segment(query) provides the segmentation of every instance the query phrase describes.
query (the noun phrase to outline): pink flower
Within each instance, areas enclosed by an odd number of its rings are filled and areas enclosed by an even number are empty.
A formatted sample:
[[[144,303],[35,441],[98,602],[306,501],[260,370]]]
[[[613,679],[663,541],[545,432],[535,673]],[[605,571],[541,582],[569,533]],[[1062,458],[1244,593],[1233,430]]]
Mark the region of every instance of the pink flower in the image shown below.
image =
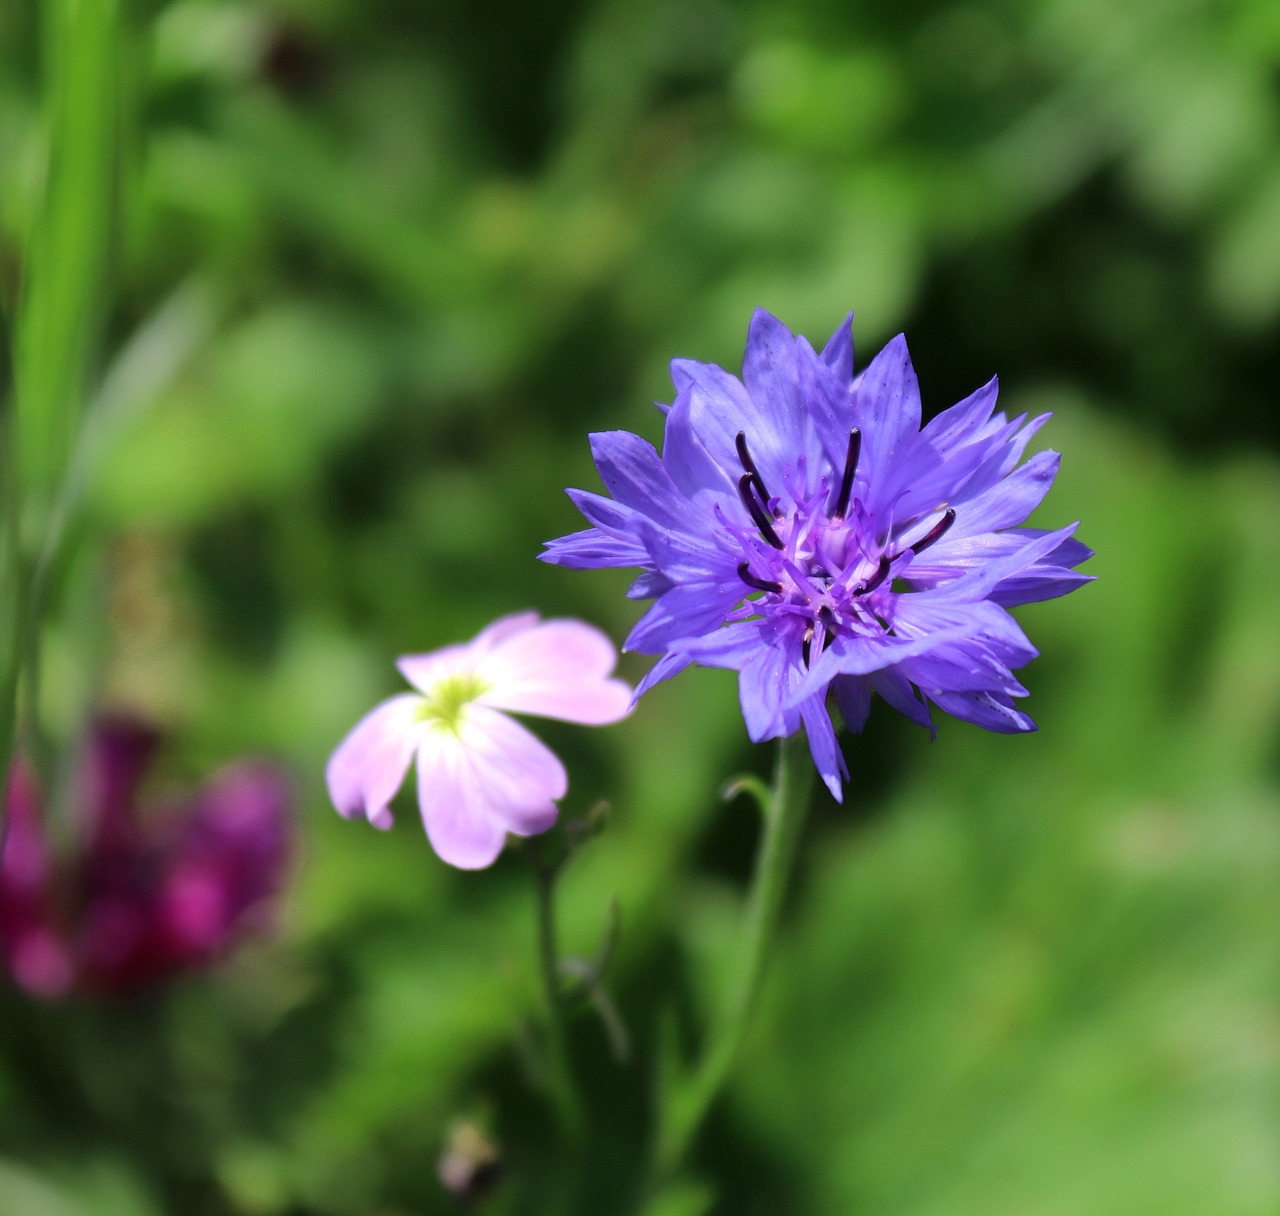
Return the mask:
[[[558,757],[503,710],[595,725],[617,721],[629,711],[631,687],[611,677],[617,653],[603,632],[571,618],[542,622],[534,611],[498,619],[469,642],[398,660],[399,671],[419,691],[390,698],[364,717],[331,755],[326,774],[330,797],[340,813],[349,818],[364,816],[377,828],[391,827],[390,804],[416,755],[419,803],[429,843],[443,860],[459,868],[476,869],[490,865],[502,851],[508,833],[527,837],[549,829],[557,819],[557,802],[567,791],[567,775]]]
[[[54,855],[43,827],[40,794],[25,763],[15,763],[6,792],[6,835],[0,857],[0,957],[16,983],[33,995],[54,999],[69,993],[122,995],[214,962],[248,934],[265,927],[281,887],[292,840],[290,785],[275,767],[243,761],[219,774],[180,806],[139,806],[138,791],[158,749],[159,736],[138,722],[108,718],[91,730],[71,801],[73,841],[66,855]]]

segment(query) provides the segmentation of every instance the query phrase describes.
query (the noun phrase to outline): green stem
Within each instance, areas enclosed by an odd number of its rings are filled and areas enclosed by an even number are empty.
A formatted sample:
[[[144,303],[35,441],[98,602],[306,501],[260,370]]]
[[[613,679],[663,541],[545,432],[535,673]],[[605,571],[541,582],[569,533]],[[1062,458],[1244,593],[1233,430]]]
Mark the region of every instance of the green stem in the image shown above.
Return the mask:
[[[547,1056],[546,1084],[566,1141],[574,1148],[581,1143],[586,1125],[584,1109],[571,1062],[563,986],[560,974],[554,899],[556,882],[560,868],[559,864],[549,864],[542,858],[537,841],[530,840],[525,847],[536,877],[537,939],[540,974],[547,1014],[546,1052]]]
[[[15,731],[39,771],[48,768],[38,730],[42,628],[50,607],[44,579],[35,574],[44,565],[52,521],[84,410],[84,399],[107,309],[122,156],[121,64],[126,46],[121,0],[46,0],[40,7],[43,19],[44,103],[48,135],[48,155],[43,194],[26,245],[22,290],[14,322],[12,404],[4,437],[3,537],[0,546],[0,761],[11,756]]]
[[[803,732],[780,741],[774,779],[764,811],[764,821],[748,903],[736,983],[720,1024],[688,1082],[673,1093],[666,1109],[661,1111],[654,1165],[656,1183],[670,1177],[681,1164],[734,1063],[750,1024],[809,804],[815,773]]]

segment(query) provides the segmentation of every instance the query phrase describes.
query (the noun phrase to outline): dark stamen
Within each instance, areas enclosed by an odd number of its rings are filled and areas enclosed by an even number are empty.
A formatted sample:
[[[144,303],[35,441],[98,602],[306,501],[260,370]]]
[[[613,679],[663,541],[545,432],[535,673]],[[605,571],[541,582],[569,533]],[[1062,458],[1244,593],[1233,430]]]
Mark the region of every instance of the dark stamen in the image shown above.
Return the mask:
[[[802,643],[802,657],[806,666],[812,666],[812,643],[816,633],[815,625],[810,625],[805,632]],[[834,622],[834,617],[830,620],[824,619],[823,612],[831,613],[825,606],[819,613],[819,621],[824,624],[822,647],[824,651],[829,648],[836,636],[834,630],[830,627]]]
[[[948,508],[942,517],[924,537],[910,546],[911,551],[917,555],[941,539],[954,523],[956,518],[956,511],[952,508]]]
[[[765,592],[782,593],[783,587],[781,583],[760,578],[752,573],[747,562],[743,562],[738,565],[738,575],[742,582],[750,587]]]
[[[853,596],[860,596],[869,594],[877,589],[887,578],[890,570],[891,560],[886,554],[882,554],[879,560],[878,568],[871,578],[854,589]]]
[[[771,497],[759,471],[750,454],[746,441],[745,432],[738,432],[735,439],[735,445],[742,467],[750,476],[763,503],[767,506]]]
[[[738,491],[741,499],[764,539],[773,547],[782,550],[784,546],[765,510],[756,499],[751,490],[752,483],[757,475],[747,471],[738,481]]]
[[[848,509],[851,497],[853,482],[859,460],[861,443],[860,429],[854,427],[850,432],[846,458],[839,494],[832,516],[833,520],[839,521],[843,520]]]

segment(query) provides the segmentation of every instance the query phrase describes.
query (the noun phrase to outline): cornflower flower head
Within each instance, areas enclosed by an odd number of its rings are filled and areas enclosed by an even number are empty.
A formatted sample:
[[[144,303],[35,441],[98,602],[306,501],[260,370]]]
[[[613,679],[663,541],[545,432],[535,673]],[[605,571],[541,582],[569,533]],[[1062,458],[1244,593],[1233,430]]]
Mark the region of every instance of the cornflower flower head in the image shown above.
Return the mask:
[[[526,837],[548,830],[557,818],[557,802],[567,791],[567,776],[560,758],[503,710],[595,725],[616,721],[627,714],[632,696],[629,685],[610,677],[618,657],[612,642],[598,629],[572,619],[540,621],[537,613],[527,612],[499,619],[466,643],[399,659],[397,667],[417,692],[398,695],[378,705],[362,719],[332,754],[325,772],[331,800],[345,818],[365,817],[377,828],[391,827],[390,803],[416,757],[419,806],[429,841],[442,860],[460,868],[475,869],[489,866],[503,849],[508,833]]]
[[[741,379],[715,365],[677,358],[671,366],[676,398],[667,408],[662,455],[644,439],[623,430],[591,435],[592,454],[609,497],[580,490],[567,491],[591,527],[550,542],[542,559],[571,568],[639,567],[630,597],[655,601],[630,633],[624,648],[660,656],[636,695],[694,663],[737,670],[744,721],[753,742],[792,734],[804,726],[818,771],[837,800],[848,774],[827,706],[830,692],[848,729],[861,731],[874,693],[932,732],[931,706],[991,730],[1016,733],[1036,729],[1014,701],[1027,693],[1012,672],[1038,654],[1006,609],[1065,594],[1090,579],[1073,569],[1092,553],[1072,537],[1076,524],[1050,532],[1018,526],[1043,499],[1058,470],[1059,455],[1043,450],[1020,465],[1026,446],[1048,417],[1009,419],[995,408],[996,379],[922,426],[921,396],[903,336],[896,337],[855,377],[850,314],[820,352],[768,313],[758,309],[750,325]]]

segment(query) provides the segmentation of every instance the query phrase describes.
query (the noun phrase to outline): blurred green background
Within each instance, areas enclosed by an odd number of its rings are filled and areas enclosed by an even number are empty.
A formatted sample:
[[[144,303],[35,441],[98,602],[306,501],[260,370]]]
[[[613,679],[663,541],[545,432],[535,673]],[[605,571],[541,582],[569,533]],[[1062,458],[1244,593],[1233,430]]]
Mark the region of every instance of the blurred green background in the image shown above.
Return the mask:
[[[1271,1216],[1280,1210],[1280,641],[1280,7],[1271,0],[1008,0],[954,5],[714,0],[302,0],[279,4],[58,2],[105,15],[64,92],[104,160],[74,191],[62,279],[85,294],[85,395],[95,431],[83,515],[44,637],[43,725],[66,743],[92,705],[135,708],[174,731],[177,769],[194,778],[237,754],[276,754],[299,774],[301,848],[279,933],[216,971],[132,1002],[40,1005],[9,989],[0,1000],[0,1211],[10,1216],[414,1216],[455,1210],[434,1172],[451,1121],[478,1118],[503,1145],[507,1181],[483,1212],[559,1214],[559,1182],[544,1107],[523,1076],[521,1026],[536,1010],[531,882],[517,856],[478,876],[452,872],[430,853],[408,798],[389,837],[337,819],[322,792],[323,760],[357,715],[398,687],[392,657],[468,637],[495,615],[527,607],[586,617],[621,639],[636,616],[622,572],[575,574],[534,562],[541,540],[580,527],[562,486],[595,486],[585,432],[628,427],[657,440],[672,355],[738,365],[750,310],[761,304],[819,342],[852,307],[860,362],[905,329],[931,413],[999,372],[1007,410],[1057,411],[1043,437],[1065,460],[1038,522],[1081,520],[1097,584],[1019,615],[1045,655],[1025,673],[1040,734],[1006,739],[945,719],[935,744],[879,704],[866,734],[845,748],[854,777],[844,808],[824,801],[812,824],[760,1018],[686,1176],[659,1216]],[[563,891],[567,947],[590,953],[617,895],[624,925],[613,981],[639,1050],[619,1068],[590,1016],[574,1024],[596,1114],[583,1212],[626,1214],[649,1126],[659,1028],[687,1043],[718,995],[757,829],[751,806],[718,798],[724,778],[772,759],[745,743],[732,677],[696,670],[659,689],[620,727],[541,732],[571,760],[570,815],[608,797],[613,822],[569,872]],[[55,113],[48,13],[20,0],[0,6],[0,298],[11,313],[49,217],[44,186]]]

